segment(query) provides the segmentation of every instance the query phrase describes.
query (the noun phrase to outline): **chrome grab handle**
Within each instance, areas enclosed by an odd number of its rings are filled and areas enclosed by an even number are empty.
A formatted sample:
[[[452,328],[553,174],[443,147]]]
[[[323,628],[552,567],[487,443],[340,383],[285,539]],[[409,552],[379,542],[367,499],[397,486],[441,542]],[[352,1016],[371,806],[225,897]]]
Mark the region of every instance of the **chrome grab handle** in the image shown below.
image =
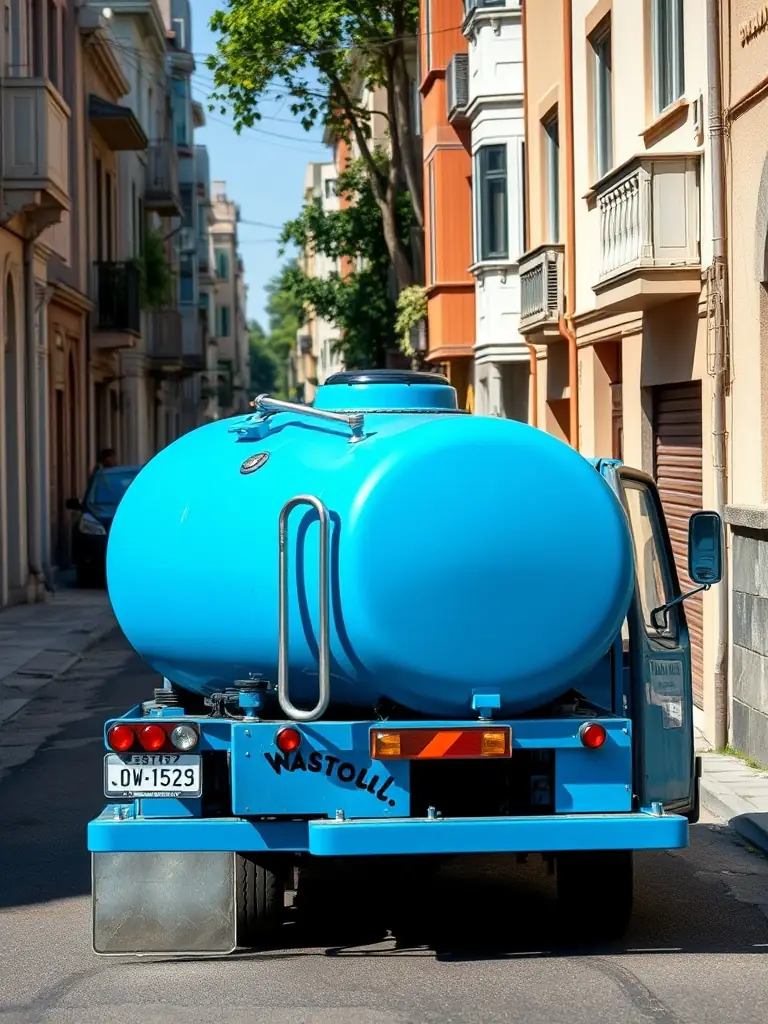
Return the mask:
[[[350,444],[364,439],[364,413],[339,413],[318,409],[305,405],[272,398],[268,395],[263,394],[256,397],[250,405],[265,418],[280,412],[293,412],[327,421],[341,423],[349,427],[352,433]]]
[[[323,502],[311,495],[299,495],[289,500],[282,508],[279,519],[279,635],[278,658],[278,699],[280,707],[286,716],[294,721],[307,722],[315,721],[325,713],[330,701],[330,640],[329,617],[329,513]],[[289,642],[287,525],[290,514],[297,506],[308,505],[317,511],[320,522],[319,577],[319,695],[317,704],[310,710],[297,709],[291,702],[289,695],[289,669],[288,660]]]

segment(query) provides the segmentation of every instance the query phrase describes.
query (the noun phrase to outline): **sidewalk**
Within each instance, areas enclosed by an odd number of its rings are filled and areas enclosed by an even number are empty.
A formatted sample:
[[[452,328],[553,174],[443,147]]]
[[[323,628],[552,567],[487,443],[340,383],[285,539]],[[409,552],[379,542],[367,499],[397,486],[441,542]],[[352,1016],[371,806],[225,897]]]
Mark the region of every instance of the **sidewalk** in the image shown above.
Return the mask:
[[[6,722],[21,710],[41,689],[70,669],[81,657],[85,651],[117,626],[106,592],[62,588],[45,604],[15,606],[0,612],[0,724]]]
[[[768,853],[768,771],[756,770],[737,757],[715,753],[697,729],[696,748],[702,759],[701,798],[702,807],[728,824],[751,844]]]

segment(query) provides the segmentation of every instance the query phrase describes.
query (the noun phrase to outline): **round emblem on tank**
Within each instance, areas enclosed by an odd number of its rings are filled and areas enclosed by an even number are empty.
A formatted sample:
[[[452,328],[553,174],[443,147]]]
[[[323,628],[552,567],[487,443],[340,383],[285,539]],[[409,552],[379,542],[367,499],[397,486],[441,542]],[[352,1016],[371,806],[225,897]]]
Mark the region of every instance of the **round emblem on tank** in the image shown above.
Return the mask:
[[[240,468],[240,474],[247,475],[253,473],[262,467],[269,459],[269,452],[260,452],[249,457],[243,462]]]

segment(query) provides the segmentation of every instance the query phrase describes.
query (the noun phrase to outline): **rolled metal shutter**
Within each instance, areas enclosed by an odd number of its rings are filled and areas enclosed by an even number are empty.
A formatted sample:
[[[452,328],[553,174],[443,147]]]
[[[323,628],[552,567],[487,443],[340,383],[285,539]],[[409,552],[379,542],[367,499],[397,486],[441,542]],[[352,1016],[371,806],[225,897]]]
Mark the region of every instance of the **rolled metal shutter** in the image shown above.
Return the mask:
[[[703,500],[702,463],[702,391],[700,380],[683,384],[655,387],[654,392],[655,476],[668,526],[682,592],[693,588],[687,569],[688,522],[692,513],[701,509]],[[686,602],[685,609],[691,640],[694,703],[703,707],[703,596],[699,594]]]

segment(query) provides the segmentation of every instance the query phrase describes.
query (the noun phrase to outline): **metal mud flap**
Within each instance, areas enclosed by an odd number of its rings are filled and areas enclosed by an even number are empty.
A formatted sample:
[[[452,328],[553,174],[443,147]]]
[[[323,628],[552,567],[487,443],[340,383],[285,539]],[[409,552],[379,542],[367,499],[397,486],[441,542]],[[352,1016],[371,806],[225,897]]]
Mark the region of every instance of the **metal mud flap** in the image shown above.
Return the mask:
[[[128,853],[93,853],[92,859],[93,949],[100,955],[161,954],[228,954],[236,948],[235,882],[234,855],[230,852],[132,852]]]

